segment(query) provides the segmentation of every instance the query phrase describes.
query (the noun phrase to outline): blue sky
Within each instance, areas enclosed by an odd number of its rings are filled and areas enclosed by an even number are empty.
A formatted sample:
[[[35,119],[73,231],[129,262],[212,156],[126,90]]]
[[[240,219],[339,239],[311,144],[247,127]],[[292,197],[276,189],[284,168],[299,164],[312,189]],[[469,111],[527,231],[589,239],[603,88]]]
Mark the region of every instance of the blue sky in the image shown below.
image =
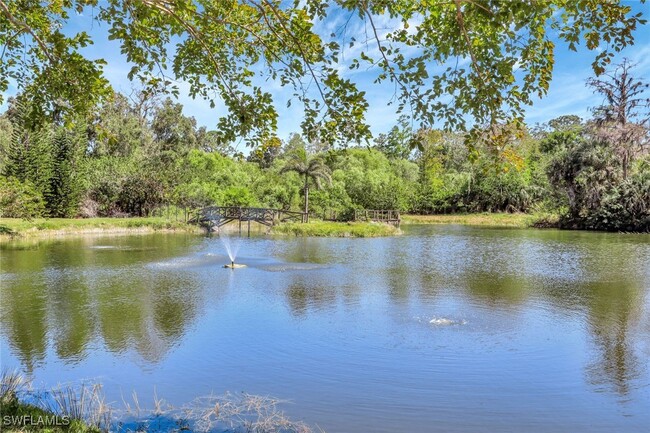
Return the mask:
[[[589,114],[589,109],[599,104],[602,100],[585,86],[586,79],[592,75],[591,63],[597,54],[581,47],[577,53],[570,51],[563,45],[558,43],[556,50],[556,62],[554,76],[547,96],[541,100],[536,100],[533,106],[526,109],[526,119],[529,124],[545,121],[564,114],[576,114],[586,118]],[[90,12],[80,16],[73,17],[69,25],[70,32],[84,30],[93,36],[95,44],[83,53],[90,58],[102,58],[106,60],[105,75],[117,91],[128,93],[133,87],[126,77],[130,67],[121,54],[118,42],[108,40],[106,27],[93,20]],[[394,125],[397,117],[392,106],[386,105],[393,94],[393,84],[375,85],[371,83],[376,77],[376,71],[360,71],[353,74],[353,79],[361,89],[365,90],[369,106],[367,120],[374,134],[385,132]],[[264,88],[272,93],[279,111],[278,134],[282,139],[288,137],[291,132],[298,132],[302,116],[300,103],[295,102],[290,109],[286,109],[286,103],[293,91],[288,88],[284,89],[274,82],[264,83]],[[619,63],[625,56],[637,64],[636,74],[640,77],[650,80],[650,24],[646,24],[637,30],[635,45],[627,48],[614,58],[614,63]],[[219,118],[226,112],[222,107],[210,108],[209,103],[201,99],[193,99],[187,95],[188,86],[183,83],[178,83],[181,89],[179,100],[184,106],[185,114],[194,117],[199,125],[213,130]],[[650,18],[650,5],[636,1],[630,3],[635,11],[641,11],[645,16]],[[333,22],[326,25],[320,25],[320,29],[323,34],[330,34]],[[355,31],[365,31],[362,27]],[[384,25],[390,25],[387,19]]]

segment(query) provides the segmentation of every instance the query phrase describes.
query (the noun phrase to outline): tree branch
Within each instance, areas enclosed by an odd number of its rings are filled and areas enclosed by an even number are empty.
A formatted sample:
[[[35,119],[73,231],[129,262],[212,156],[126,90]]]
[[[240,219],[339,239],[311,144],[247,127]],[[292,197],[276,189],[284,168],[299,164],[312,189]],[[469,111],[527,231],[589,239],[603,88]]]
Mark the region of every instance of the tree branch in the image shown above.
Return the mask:
[[[53,63],[55,59],[51,54],[49,49],[43,41],[31,28],[28,24],[20,20],[13,15],[3,0],[0,0],[0,9],[10,22],[15,26],[23,29],[23,31],[29,33],[39,46],[44,55],[48,58],[49,61]]]

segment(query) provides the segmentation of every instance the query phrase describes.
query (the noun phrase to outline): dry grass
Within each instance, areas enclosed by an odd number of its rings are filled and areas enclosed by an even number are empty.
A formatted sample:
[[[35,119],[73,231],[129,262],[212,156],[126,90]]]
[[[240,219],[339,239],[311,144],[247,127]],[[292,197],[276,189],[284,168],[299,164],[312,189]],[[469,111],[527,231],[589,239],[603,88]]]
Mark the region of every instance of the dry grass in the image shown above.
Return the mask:
[[[68,385],[59,386],[42,395],[39,406],[49,412],[63,416],[67,416],[72,420],[76,420],[81,421],[87,425],[95,427],[102,430],[109,430],[112,422],[112,408],[106,403],[101,384],[91,383],[92,384],[84,383],[78,386]]]
[[[14,370],[15,371],[3,371],[0,378],[0,404],[5,404],[17,398],[18,392],[24,389],[29,382],[18,371]]]
[[[304,423],[294,421],[287,417],[279,407],[288,402],[270,397],[247,394],[229,394],[197,398],[185,406],[174,408],[158,397],[154,388],[153,409],[146,409],[141,406],[139,396],[134,392],[129,403],[123,398],[123,409],[116,408],[106,403],[100,384],[63,385],[45,392],[33,392],[26,388],[27,381],[18,372],[2,373],[1,382],[2,415],[31,414],[65,416],[76,423],[73,430],[78,433],[119,432],[144,431],[151,432],[186,431],[202,432],[279,433],[313,433],[312,429]],[[68,429],[57,428],[47,430],[51,433],[62,433]],[[29,403],[25,402],[24,398],[29,398]],[[12,431],[22,431],[19,427]]]
[[[455,214],[433,215],[402,215],[402,222],[406,224],[454,224],[497,227],[502,227],[523,228],[530,227],[534,221],[535,217],[529,214],[517,213],[478,213],[476,214]]]
[[[184,407],[182,411],[187,418],[195,421],[195,430],[203,432],[208,432],[220,428],[225,428],[229,431],[241,431],[249,433],[311,433],[312,429],[303,423],[290,420],[278,407],[280,404],[288,402],[269,397],[252,395],[243,393],[239,395],[228,394],[218,397],[211,396],[196,399],[189,405]]]

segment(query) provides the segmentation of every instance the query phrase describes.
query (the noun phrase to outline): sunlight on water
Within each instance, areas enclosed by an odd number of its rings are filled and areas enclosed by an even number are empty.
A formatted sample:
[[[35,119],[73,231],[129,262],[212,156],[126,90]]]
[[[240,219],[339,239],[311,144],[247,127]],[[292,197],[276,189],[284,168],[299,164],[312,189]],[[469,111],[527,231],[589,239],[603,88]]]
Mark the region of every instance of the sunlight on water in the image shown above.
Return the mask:
[[[467,324],[467,320],[459,320],[441,317],[435,317],[429,320],[430,325],[431,324],[440,326],[459,325],[463,325]]]
[[[2,246],[0,258],[0,346],[3,368],[23,370],[40,386],[100,377],[109,401],[119,401],[134,389],[146,405],[146,396],[157,395],[177,407],[201,396],[230,391],[272,396],[293,401],[282,409],[289,415],[330,432],[445,432],[484,433],[509,430],[541,433],[570,431],[646,433],[650,420],[650,236],[571,232],[410,226],[403,236],[377,239],[239,238],[161,234],[142,236],[78,238]],[[221,266],[236,258],[249,267],[241,272],[225,272]]]

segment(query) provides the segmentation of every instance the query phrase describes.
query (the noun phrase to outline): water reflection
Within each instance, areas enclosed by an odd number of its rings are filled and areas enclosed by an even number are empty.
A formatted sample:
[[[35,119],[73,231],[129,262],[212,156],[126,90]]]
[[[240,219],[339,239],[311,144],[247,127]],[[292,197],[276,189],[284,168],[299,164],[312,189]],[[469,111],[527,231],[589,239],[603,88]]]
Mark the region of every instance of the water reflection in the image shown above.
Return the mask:
[[[112,352],[121,353],[133,350],[147,362],[158,362],[195,319],[201,304],[201,292],[193,290],[185,291],[178,288],[197,286],[196,277],[190,273],[150,272],[133,263],[166,255],[175,250],[186,252],[187,240],[177,239],[171,251],[163,246],[155,253],[149,249],[115,248],[121,254],[106,254],[107,248],[96,249],[87,244],[100,241],[95,239],[80,239],[75,241],[42,243],[35,248],[19,248],[10,253],[6,248],[1,260],[3,273],[1,321],[3,333],[28,373],[45,360],[50,344],[59,359],[75,363],[82,362],[88,354],[102,344]],[[125,239],[121,242],[141,243],[143,239]]]
[[[592,285],[592,291],[588,301],[588,319],[591,335],[596,345],[597,357],[587,368],[589,379],[593,384],[599,387],[608,387],[614,392],[623,397],[629,394],[631,381],[642,376],[642,362],[636,352],[636,348],[631,333],[642,316],[643,312],[642,304],[643,292],[642,288],[628,281],[619,281],[615,287],[602,283],[596,283]]]
[[[558,425],[582,428],[598,420],[603,431],[632,430],[650,419],[640,410],[650,402],[650,237],[546,231],[476,229],[444,226],[407,228],[405,236],[385,239],[343,239],[255,238],[242,240],[240,255],[249,268],[229,272],[219,267],[227,260],[217,239],[181,236],[161,236],[71,240],[1,248],[2,340],[25,370],[37,372],[58,360],[91,370],[116,358],[123,364],[111,371],[125,381],[140,375],[146,365],[152,367],[144,385],[166,383],[189,400],[216,383],[253,392],[270,393],[302,402],[300,417],[330,423],[330,431],[363,431],[356,427],[371,419],[373,431],[426,431],[430,423],[445,419],[450,430],[469,412],[485,431],[500,430],[494,414],[515,414],[522,419],[521,431],[545,431],[539,409],[555,403]],[[625,403],[631,422],[596,396],[606,395]],[[400,406],[405,416],[390,410]],[[451,321],[463,326],[443,326]]]

